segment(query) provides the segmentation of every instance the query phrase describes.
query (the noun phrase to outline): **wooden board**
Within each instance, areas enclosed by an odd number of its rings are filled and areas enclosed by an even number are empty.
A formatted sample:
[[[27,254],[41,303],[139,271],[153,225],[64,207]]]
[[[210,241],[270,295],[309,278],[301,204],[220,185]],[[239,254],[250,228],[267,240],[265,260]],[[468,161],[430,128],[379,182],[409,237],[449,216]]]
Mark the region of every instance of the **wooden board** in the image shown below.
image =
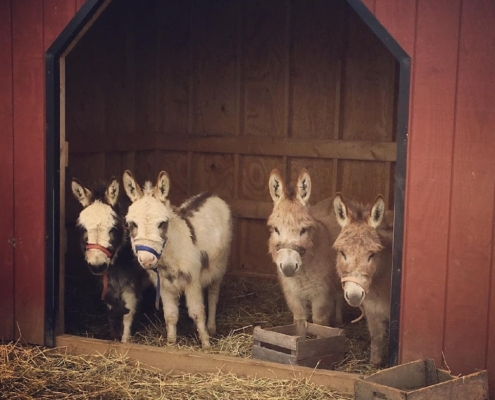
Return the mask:
[[[13,61],[14,136],[14,181],[15,203],[14,207],[16,243],[15,260],[15,318],[19,328],[16,333],[16,337],[22,336],[26,342],[40,344],[44,343],[45,297],[45,240],[43,232],[45,231],[45,182],[44,169],[45,161],[43,149],[45,145],[44,136],[44,57],[43,26],[43,3],[36,0],[12,1]]]
[[[107,354],[111,353],[125,355],[144,366],[161,369],[165,372],[186,373],[217,373],[221,371],[225,373],[233,373],[240,376],[250,377],[284,379],[305,378],[310,382],[319,385],[323,385],[337,391],[353,394],[354,390],[354,383],[359,375],[335,371],[319,370],[303,367],[282,365],[270,362],[207,354],[200,352],[194,352],[134,344],[123,344],[114,342],[83,338],[67,335],[61,335],[56,338],[56,345],[61,352],[67,352],[80,355],[101,354]]]
[[[459,13],[458,2],[441,1],[436,3],[426,2],[418,3],[417,37],[416,50],[413,55],[414,65],[413,89],[414,103],[411,109],[412,123],[408,146],[408,176],[406,196],[408,218],[413,218],[414,222],[406,226],[404,241],[404,260],[401,316],[403,323],[401,327],[401,360],[405,362],[421,357],[432,357],[439,365],[442,361],[443,339],[445,331],[444,318],[445,308],[446,278],[448,267],[448,234],[450,193],[450,184],[452,169],[453,130],[455,110],[456,64]],[[436,17],[447,7],[452,11],[443,21],[441,31],[436,25]],[[416,139],[415,135],[420,132],[429,132]],[[428,237],[428,246],[425,247],[425,233]],[[442,73],[431,73],[436,70]],[[421,295],[417,294],[420,287]],[[436,40],[431,40],[433,34]]]
[[[13,245],[14,235],[14,164],[13,155],[14,141],[13,118],[13,101],[12,96],[13,92],[12,47],[12,33],[11,29],[12,13],[11,2],[2,1],[0,5],[0,46],[3,50],[0,59],[0,126],[2,126],[2,145],[0,149],[0,158],[2,162],[0,185],[0,190],[3,195],[2,204],[0,211],[0,257],[0,322],[0,338],[4,340],[14,340],[14,249]]]
[[[495,86],[493,69],[489,67],[495,60],[495,30],[490,22],[495,16],[494,2],[489,0],[477,0],[462,4],[456,92],[456,116],[454,129],[455,139],[453,157],[449,252],[447,283],[444,346],[445,356],[453,370],[463,373],[486,367],[489,339],[492,351],[495,345],[495,325],[492,321],[495,313],[494,282],[494,227],[495,181],[493,172],[495,168],[495,158],[492,151],[495,147],[495,139],[492,128],[495,123],[495,115],[491,106],[495,101]],[[463,338],[470,337],[469,350],[463,345]],[[462,333],[456,328],[461,322],[463,327]],[[491,366],[495,365],[492,354],[490,361]],[[495,390],[495,383],[492,379],[491,386]]]
[[[483,371],[460,377],[454,377],[444,371],[436,369],[433,360],[419,360],[380,371],[370,376],[356,381],[355,388],[355,400],[379,399],[388,400],[427,400],[431,399],[446,400],[488,400],[488,385],[487,372]],[[437,373],[441,376],[439,380]]]

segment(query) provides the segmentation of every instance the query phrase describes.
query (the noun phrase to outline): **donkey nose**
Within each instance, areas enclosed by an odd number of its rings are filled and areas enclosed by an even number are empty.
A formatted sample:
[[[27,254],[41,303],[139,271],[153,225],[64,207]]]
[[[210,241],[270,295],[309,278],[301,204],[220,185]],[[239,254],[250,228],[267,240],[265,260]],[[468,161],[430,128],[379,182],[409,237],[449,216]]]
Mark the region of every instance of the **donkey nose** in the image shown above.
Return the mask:
[[[149,252],[145,251],[138,251],[138,260],[139,262],[143,267],[148,269],[156,266],[158,260],[157,260],[156,256]]]

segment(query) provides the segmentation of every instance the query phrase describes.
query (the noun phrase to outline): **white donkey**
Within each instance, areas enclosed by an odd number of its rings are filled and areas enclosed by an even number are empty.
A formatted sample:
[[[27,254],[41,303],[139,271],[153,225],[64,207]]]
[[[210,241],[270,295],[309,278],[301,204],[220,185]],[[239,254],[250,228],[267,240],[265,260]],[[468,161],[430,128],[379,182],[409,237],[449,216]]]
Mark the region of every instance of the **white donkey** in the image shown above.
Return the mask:
[[[185,294],[189,315],[195,322],[203,348],[210,347],[209,334],[216,333],[216,310],[221,282],[225,273],[229,255],[232,236],[232,216],[228,205],[216,195],[203,193],[193,197],[176,209],[172,209],[167,197],[170,189],[170,179],[165,171],[160,172],[155,188],[148,180],[142,189],[137,183],[132,173],[127,170],[123,176],[124,189],[132,202],[126,218],[130,233],[132,247],[142,267],[146,269],[160,294],[162,300],[166,325],[168,343],[176,343],[176,327],[179,315],[178,301],[181,294]],[[208,322],[206,327],[202,288],[208,288]]]

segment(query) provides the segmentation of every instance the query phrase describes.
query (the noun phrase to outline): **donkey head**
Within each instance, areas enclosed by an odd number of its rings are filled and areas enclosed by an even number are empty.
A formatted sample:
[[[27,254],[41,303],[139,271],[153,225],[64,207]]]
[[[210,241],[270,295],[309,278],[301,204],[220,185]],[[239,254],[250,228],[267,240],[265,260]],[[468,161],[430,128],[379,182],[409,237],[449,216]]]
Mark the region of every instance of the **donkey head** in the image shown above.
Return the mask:
[[[123,245],[125,240],[123,219],[118,210],[119,184],[116,178],[112,178],[108,184],[100,183],[91,190],[87,188],[77,179],[73,178],[71,184],[72,193],[83,207],[78,219],[77,224],[82,231],[81,240],[81,244],[85,254],[85,258],[91,272],[96,275],[103,274],[114,260],[117,253]]]
[[[168,174],[164,171],[159,173],[157,183],[155,187],[148,180],[142,189],[137,183],[133,175],[130,171],[126,170],[123,176],[123,182],[125,191],[132,202],[127,213],[126,220],[128,226],[133,250],[136,255],[141,266],[146,269],[151,269],[156,268],[168,238],[168,227],[171,211],[166,205],[168,201],[167,197],[169,192],[170,182]]]
[[[385,210],[385,204],[382,196],[378,195],[373,205],[364,205],[352,202],[346,203],[341,194],[337,193],[333,202],[335,214],[338,222],[342,229],[333,246],[338,252],[336,265],[344,290],[344,296],[349,305],[356,307],[361,305],[370,287],[379,262],[380,252],[383,248],[377,229],[379,228],[382,222]]]
[[[269,249],[273,260],[284,276],[292,277],[302,268],[305,252],[313,246],[312,234],[315,223],[314,219],[310,216],[308,203],[311,192],[311,180],[308,172],[305,168],[299,174],[295,192],[284,185],[280,172],[275,169],[270,173],[269,184],[269,191],[274,203],[274,207],[267,223],[270,228]]]

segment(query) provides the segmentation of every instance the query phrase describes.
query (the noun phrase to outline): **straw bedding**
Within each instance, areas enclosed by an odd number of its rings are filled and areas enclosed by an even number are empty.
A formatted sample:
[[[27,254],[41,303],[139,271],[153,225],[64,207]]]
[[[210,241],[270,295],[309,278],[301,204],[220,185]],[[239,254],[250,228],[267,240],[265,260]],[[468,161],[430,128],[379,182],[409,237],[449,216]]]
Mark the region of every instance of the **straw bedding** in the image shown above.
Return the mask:
[[[251,356],[254,326],[259,325],[265,328],[276,326],[292,324],[292,315],[288,309],[278,282],[274,279],[246,278],[226,276],[222,285],[217,313],[217,335],[211,338],[212,348],[202,349],[192,321],[188,316],[185,302],[181,300],[179,321],[177,330],[178,336],[176,348],[247,358]],[[78,288],[73,282],[67,284],[66,305],[66,333],[95,338],[108,339],[108,327],[105,308],[99,299],[98,283],[96,280],[91,287]],[[341,371],[368,375],[377,371],[369,363],[369,335],[365,319],[353,325],[349,322],[358,316],[360,311],[345,305],[344,311],[345,333],[348,339],[348,351],[345,359],[336,369]],[[154,290],[150,290],[143,300],[141,310],[136,317],[131,342],[163,347],[167,346],[166,333],[162,310],[154,310]]]
[[[232,374],[168,374],[143,368],[125,357],[116,355],[83,357],[66,354],[56,351],[33,346],[25,346],[18,343],[0,344],[0,398],[5,399],[111,399],[172,399],[176,400],[215,399],[326,399],[344,400],[352,398],[300,379],[285,380],[241,378]]]

